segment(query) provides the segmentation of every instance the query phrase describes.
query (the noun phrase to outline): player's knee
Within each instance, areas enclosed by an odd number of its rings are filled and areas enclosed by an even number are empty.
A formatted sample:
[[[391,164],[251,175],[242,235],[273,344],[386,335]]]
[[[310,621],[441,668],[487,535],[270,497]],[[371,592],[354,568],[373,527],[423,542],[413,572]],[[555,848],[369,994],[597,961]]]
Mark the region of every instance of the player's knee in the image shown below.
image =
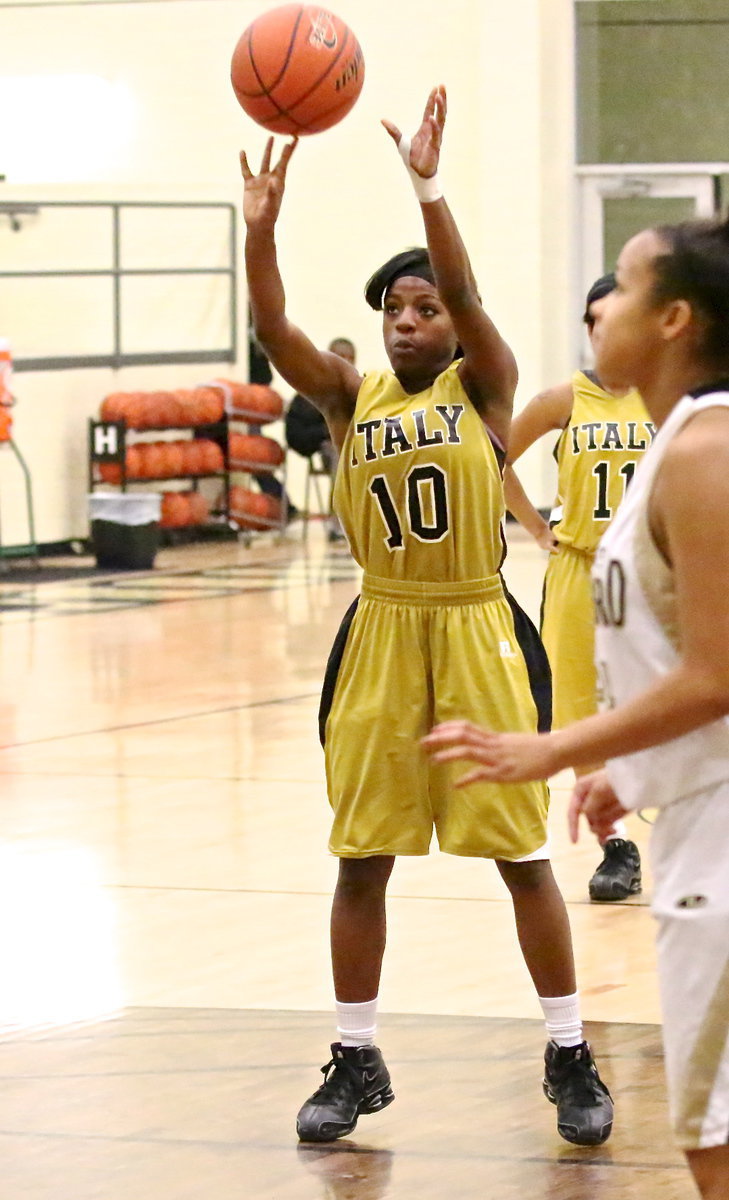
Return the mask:
[[[373,856],[360,859],[340,859],[339,872],[336,891],[339,898],[356,901],[379,897],[384,894],[394,861],[393,857]]]
[[[498,861],[497,865],[501,875],[507,887],[512,894],[537,891],[544,887],[552,885],[554,881],[549,860],[537,860],[522,863]]]

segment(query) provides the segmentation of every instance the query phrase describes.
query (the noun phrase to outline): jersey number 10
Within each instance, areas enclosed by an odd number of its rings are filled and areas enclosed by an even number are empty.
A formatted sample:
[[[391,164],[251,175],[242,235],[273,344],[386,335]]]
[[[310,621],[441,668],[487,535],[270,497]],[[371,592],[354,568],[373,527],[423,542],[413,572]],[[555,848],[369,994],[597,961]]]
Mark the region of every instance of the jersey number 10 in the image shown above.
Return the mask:
[[[442,469],[431,464],[411,468],[406,477],[407,517],[410,532],[419,540],[425,542],[438,542],[447,535],[449,518],[446,477]],[[377,502],[380,513],[387,530],[386,545],[392,550],[404,548],[403,524],[384,475],[377,475],[370,482],[369,489]],[[423,511],[424,495],[429,495],[429,521]]]

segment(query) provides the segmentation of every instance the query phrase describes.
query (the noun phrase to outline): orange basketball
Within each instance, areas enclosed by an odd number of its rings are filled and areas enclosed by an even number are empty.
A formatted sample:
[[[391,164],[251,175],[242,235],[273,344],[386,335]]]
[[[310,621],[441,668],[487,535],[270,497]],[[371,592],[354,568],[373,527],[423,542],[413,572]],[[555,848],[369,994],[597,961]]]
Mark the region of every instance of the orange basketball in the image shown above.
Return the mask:
[[[187,496],[179,492],[166,492],[162,494],[161,509],[161,525],[166,528],[179,528],[189,523],[191,515]]]
[[[168,428],[175,428],[183,425],[183,419],[184,415],[182,411],[175,392],[167,391],[157,393],[158,399],[158,405],[159,427]]]
[[[145,428],[147,424],[145,411],[146,405],[146,394],[142,392],[129,392],[124,407],[124,418],[129,428],[140,429]]]
[[[121,465],[109,463],[98,464],[98,470],[101,481],[110,484],[119,485],[122,480],[122,474]]]
[[[183,454],[183,474],[197,475],[205,472],[205,465],[206,455],[205,448],[201,440],[194,439],[180,443]]]
[[[281,502],[275,497],[256,492],[241,486],[235,486],[230,489],[229,500],[230,519],[240,527],[261,530],[280,527],[282,516]]]
[[[128,393],[113,393],[106,396],[102,402],[100,412],[101,419],[104,421],[113,422],[124,419],[125,406],[128,398]]]
[[[192,524],[203,524],[208,520],[210,509],[209,500],[199,492],[192,491],[187,494]]]
[[[221,391],[215,388],[207,387],[199,387],[194,390],[202,417],[202,424],[212,424],[221,421],[224,415],[224,399]]]
[[[154,393],[140,392],[136,394],[135,400],[130,402],[131,407],[129,410],[133,418],[127,417],[128,424],[140,429],[148,429],[153,428],[157,425],[156,416],[156,403]]]
[[[280,466],[284,458],[284,452],[281,446],[271,438],[255,435],[231,433],[229,440],[229,457],[231,465],[236,464],[246,467],[265,466]]]
[[[364,58],[356,37],[340,18],[319,5],[293,3],[272,9],[255,19],[243,33],[234,50],[231,66],[231,81],[238,101],[249,116],[271,132],[287,135],[304,135],[318,133],[338,123],[350,110],[359,96],[364,80]]]
[[[152,478],[156,479],[164,477],[166,472],[165,444],[160,442],[151,442],[147,443],[139,443],[137,448],[141,461],[140,475],[145,478]]]
[[[223,452],[220,446],[213,439],[198,439],[199,452],[202,463],[201,473],[210,474],[224,471],[225,464]]]
[[[125,469],[127,478],[140,478],[144,476],[144,466],[140,446],[132,446],[126,449],[125,458]]]
[[[172,395],[177,406],[178,418],[180,426],[192,426],[196,424],[198,420],[198,408],[194,390],[181,388],[176,390]]]
[[[239,416],[247,419],[251,423],[262,425],[278,419],[283,413],[283,401],[280,395],[272,388],[266,385],[250,384],[237,384],[229,402],[229,412],[234,418]]]
[[[170,402],[170,394],[165,391],[155,391],[146,394],[147,428],[166,428],[175,425],[176,410]]]
[[[184,447],[186,443],[179,441],[173,441],[159,444],[163,447],[164,465],[164,473],[165,477],[178,477],[185,474],[185,454]]]
[[[270,386],[258,384],[249,384],[249,395],[252,394],[254,410],[268,421],[275,420],[283,415],[283,400],[279,393]]]

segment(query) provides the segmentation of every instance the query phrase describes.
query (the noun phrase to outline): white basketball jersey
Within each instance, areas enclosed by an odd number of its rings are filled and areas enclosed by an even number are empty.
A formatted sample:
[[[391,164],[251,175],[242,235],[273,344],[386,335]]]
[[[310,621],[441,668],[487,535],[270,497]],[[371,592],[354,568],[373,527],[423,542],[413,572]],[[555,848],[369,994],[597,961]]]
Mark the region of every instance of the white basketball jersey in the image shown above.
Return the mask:
[[[729,406],[729,390],[721,390],[695,398],[686,395],[676,406],[639,463],[626,496],[599,545],[592,573],[596,615],[596,660],[602,709],[623,705],[676,667],[680,657],[673,572],[655,545],[649,528],[648,505],[655,474],[673,437],[698,410]],[[729,778],[729,718],[722,718],[655,747],[609,760],[606,767],[612,785],[625,808],[662,807]]]

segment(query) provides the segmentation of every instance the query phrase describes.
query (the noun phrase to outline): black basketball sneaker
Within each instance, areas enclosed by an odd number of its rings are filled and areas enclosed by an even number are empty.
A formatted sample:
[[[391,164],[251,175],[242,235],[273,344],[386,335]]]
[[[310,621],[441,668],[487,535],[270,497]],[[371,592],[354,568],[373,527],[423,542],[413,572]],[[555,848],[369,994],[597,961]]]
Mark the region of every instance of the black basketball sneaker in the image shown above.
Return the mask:
[[[589,891],[590,899],[595,902],[612,902],[624,900],[630,895],[639,893],[642,889],[641,858],[638,848],[631,840],[619,838],[611,838],[603,845],[604,857],[589,882]]]
[[[550,1039],[545,1050],[545,1072],[543,1086],[546,1097],[557,1106],[557,1126],[559,1134],[568,1142],[579,1145],[599,1145],[606,1141],[612,1131],[613,1105],[610,1093],[599,1077],[588,1043],[584,1041],[576,1047],[560,1047]]]
[[[379,1049],[375,1046],[345,1047],[338,1043],[331,1045],[332,1059],[321,1069],[326,1081],[304,1104],[298,1114],[296,1126],[299,1139],[305,1142],[328,1142],[346,1135],[355,1128],[359,1115],[376,1112],[390,1104],[395,1098],[391,1085],[390,1076]]]

